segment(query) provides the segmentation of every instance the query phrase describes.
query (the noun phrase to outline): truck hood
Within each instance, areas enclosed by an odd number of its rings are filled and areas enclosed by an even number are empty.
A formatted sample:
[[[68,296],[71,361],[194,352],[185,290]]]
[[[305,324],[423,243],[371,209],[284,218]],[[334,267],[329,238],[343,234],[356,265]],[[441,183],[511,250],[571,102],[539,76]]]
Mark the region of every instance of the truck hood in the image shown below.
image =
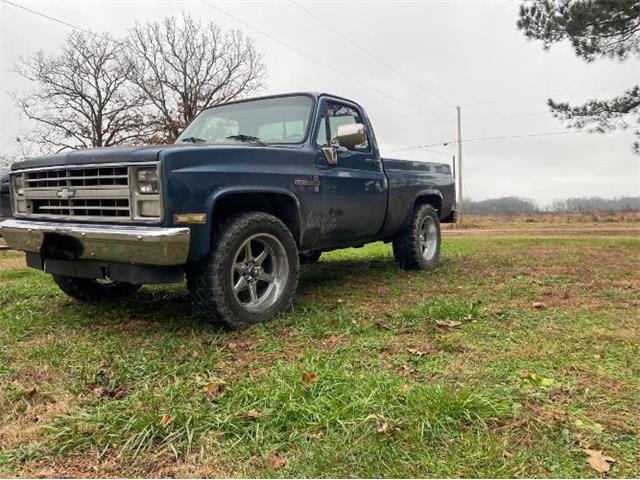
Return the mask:
[[[95,164],[108,164],[146,162],[151,162],[162,160],[160,152],[173,152],[184,158],[183,154],[198,156],[194,151],[202,153],[216,151],[221,158],[228,155],[251,151],[255,153],[259,149],[262,153],[269,152],[277,152],[283,149],[290,150],[300,146],[263,146],[252,144],[240,143],[231,145],[193,144],[175,144],[139,146],[108,147],[68,151],[59,154],[32,158],[27,160],[15,163],[11,166],[11,170],[19,170],[31,168]]]
[[[167,149],[184,147],[180,145],[153,145],[149,146],[136,146],[108,147],[89,149],[75,150],[53,155],[37,157],[12,164],[12,170],[19,170],[29,168],[37,168],[55,166],[62,166],[90,164],[133,162],[145,162],[156,161],[160,152]]]

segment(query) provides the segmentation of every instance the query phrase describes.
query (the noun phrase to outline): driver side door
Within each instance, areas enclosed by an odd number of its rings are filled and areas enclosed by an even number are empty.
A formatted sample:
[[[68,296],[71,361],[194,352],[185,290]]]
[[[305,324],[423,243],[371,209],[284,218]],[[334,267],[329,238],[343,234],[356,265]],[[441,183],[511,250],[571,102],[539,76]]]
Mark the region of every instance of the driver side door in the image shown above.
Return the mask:
[[[315,141],[318,152],[317,156],[322,208],[322,225],[319,243],[323,246],[335,246],[373,239],[380,231],[385,218],[388,186],[378,154],[374,150],[368,124],[358,106],[342,101],[324,98],[319,109],[320,117],[316,123]],[[336,141],[338,126],[356,123],[365,125],[367,137],[364,143],[349,149],[339,146]],[[329,165],[322,152],[322,146],[331,146],[336,149],[337,165]]]

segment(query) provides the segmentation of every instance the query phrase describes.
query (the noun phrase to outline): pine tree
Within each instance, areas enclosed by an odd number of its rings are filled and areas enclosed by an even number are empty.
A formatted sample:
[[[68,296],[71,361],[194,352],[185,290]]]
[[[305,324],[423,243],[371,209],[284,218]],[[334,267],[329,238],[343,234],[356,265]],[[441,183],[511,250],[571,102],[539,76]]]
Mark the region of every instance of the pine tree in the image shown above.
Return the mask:
[[[529,0],[521,5],[517,25],[528,38],[542,41],[545,49],[549,49],[555,44],[565,40],[570,41],[576,54],[587,62],[591,62],[604,58],[634,61],[640,60],[640,0]],[[620,95],[610,99],[595,99],[578,106],[548,99],[547,103],[555,117],[567,122],[568,126],[575,128],[583,128],[602,133],[635,125],[634,134],[640,138],[640,86],[636,85],[626,90]],[[640,154],[640,142],[635,142],[633,147],[635,154]]]

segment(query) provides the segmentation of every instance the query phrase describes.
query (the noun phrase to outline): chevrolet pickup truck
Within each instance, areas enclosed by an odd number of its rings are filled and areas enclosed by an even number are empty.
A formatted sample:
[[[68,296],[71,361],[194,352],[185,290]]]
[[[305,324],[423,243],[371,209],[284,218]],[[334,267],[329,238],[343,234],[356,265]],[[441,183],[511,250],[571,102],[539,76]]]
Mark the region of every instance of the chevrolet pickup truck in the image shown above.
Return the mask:
[[[365,111],[357,103],[334,95],[314,93],[295,93],[237,101],[205,109],[189,124],[173,145],[116,147],[80,150],[26,160],[12,165],[10,177],[13,218],[0,223],[1,233],[9,247],[26,252],[27,265],[50,273],[63,292],[81,301],[97,301],[130,295],[143,284],[181,282],[186,280],[195,311],[220,327],[235,328],[264,321],[285,310],[297,289],[300,263],[317,262],[322,252],[379,241],[392,242],[395,259],[402,269],[434,269],[440,256],[440,222],[455,221],[455,184],[448,165],[381,158],[373,129]]]

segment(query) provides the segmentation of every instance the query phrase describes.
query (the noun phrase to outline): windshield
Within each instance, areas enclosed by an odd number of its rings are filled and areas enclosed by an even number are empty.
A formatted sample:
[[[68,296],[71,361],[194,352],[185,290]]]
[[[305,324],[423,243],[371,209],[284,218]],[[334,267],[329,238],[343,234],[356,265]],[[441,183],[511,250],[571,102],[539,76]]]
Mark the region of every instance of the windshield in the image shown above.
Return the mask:
[[[221,144],[249,143],[262,144],[274,143],[279,144],[294,144],[303,142],[306,136],[312,108],[312,98],[305,96],[284,97],[249,101],[212,107],[200,113],[182,133],[175,143],[198,143]]]

